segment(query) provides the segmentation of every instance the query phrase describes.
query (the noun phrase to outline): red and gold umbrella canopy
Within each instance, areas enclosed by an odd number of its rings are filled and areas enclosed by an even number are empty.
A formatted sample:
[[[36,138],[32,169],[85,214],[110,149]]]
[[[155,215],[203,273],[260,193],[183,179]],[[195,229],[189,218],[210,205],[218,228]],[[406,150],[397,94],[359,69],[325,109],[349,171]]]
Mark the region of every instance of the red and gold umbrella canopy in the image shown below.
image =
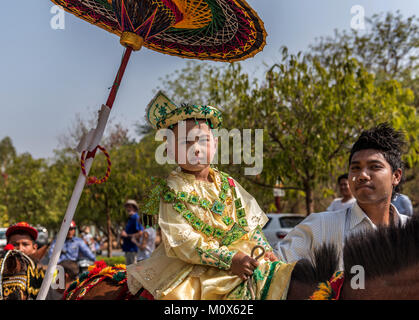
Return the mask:
[[[230,62],[241,60],[251,57],[264,48],[266,37],[266,33],[262,22],[254,10],[243,0],[51,0],[56,4],[61,6],[67,11],[89,22],[123,38],[123,33],[127,31],[139,35],[144,41],[143,45],[148,48],[165,54],[174,55],[186,58],[201,59]]]

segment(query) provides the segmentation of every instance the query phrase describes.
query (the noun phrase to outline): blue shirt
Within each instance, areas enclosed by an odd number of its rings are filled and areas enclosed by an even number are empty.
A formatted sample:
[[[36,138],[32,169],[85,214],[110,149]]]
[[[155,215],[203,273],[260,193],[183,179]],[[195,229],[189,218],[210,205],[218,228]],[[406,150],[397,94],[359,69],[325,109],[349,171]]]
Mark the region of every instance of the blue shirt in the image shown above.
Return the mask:
[[[397,194],[395,198],[392,202],[392,203],[397,209],[400,214],[403,214],[408,216],[412,216],[413,214],[413,207],[411,202],[408,196],[401,194]]]
[[[76,261],[80,259],[86,258],[90,260],[95,261],[96,257],[94,253],[90,249],[82,238],[74,237],[70,239],[66,239],[63,246],[58,262],[59,263],[64,260],[69,260]],[[56,238],[52,243],[48,253],[48,257],[50,258],[54,247],[56,242]]]
[[[129,217],[125,228],[125,232],[128,234],[132,234],[136,233],[141,230],[143,230],[143,228],[141,225],[140,226],[138,213],[135,213]],[[137,245],[131,241],[130,237],[126,237],[124,238],[123,239],[122,250],[125,252],[137,252],[138,250]]]

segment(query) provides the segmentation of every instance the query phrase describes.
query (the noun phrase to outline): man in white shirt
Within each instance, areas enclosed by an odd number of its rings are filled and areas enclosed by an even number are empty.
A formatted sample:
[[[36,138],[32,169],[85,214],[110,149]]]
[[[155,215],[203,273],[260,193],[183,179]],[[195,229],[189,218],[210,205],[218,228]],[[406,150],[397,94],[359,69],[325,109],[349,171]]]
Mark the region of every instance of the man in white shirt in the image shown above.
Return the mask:
[[[396,131],[387,124],[381,124],[376,127],[362,133],[351,149],[349,160],[349,186],[356,200],[352,208],[342,209],[337,211],[316,213],[311,214],[291,231],[283,240],[278,243],[276,253],[281,261],[291,262],[305,258],[310,259],[315,248],[319,248],[324,243],[334,244],[339,251],[340,255],[339,267],[343,269],[342,251],[345,238],[360,231],[376,229],[378,225],[388,225],[392,223],[405,223],[408,217],[398,213],[397,209],[391,204],[391,200],[398,191],[402,175],[403,164],[401,158],[402,150],[405,144],[404,135],[400,132]]]
[[[339,176],[337,181],[338,183],[339,192],[342,197],[334,199],[327,209],[326,211],[335,211],[352,207],[356,200],[353,196],[349,186],[348,177],[348,173],[347,175],[346,173]]]

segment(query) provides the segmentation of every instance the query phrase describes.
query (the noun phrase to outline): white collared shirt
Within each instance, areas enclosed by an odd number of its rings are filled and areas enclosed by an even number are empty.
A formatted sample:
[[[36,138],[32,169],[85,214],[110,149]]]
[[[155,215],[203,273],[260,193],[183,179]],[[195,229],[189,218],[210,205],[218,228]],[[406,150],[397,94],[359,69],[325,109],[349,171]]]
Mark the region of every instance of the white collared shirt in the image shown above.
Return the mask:
[[[342,259],[344,239],[348,236],[366,230],[375,230],[377,227],[360,207],[356,202],[352,208],[335,211],[316,213],[312,213],[293,229],[289,232],[285,238],[277,244],[275,252],[280,260],[290,263],[305,258],[311,260],[312,253],[315,248],[319,248],[322,244],[327,243],[334,244],[339,251],[340,259],[339,267],[343,270],[343,259]],[[399,213],[396,208],[392,205],[394,211],[397,215],[400,222],[403,224],[407,221],[408,217]]]

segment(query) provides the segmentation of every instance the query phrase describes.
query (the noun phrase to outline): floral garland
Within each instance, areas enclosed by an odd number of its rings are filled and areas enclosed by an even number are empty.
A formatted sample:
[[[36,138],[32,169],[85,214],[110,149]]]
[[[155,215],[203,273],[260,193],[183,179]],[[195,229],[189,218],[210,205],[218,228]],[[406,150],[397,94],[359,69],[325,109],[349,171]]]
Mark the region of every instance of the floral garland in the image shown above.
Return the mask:
[[[115,281],[119,284],[123,284],[127,282],[126,273],[126,265],[120,264],[113,266],[109,266],[102,260],[100,261],[96,261],[93,265],[88,267],[88,271],[84,272],[78,279],[73,282],[65,292],[63,298],[65,300],[69,300],[77,293],[75,300],[80,300],[96,285],[107,278],[110,278]]]
[[[343,285],[344,279],[344,273],[341,271],[336,271],[333,275],[329,281],[319,283],[318,288],[309,298],[311,300],[338,300],[339,298],[341,289]]]

